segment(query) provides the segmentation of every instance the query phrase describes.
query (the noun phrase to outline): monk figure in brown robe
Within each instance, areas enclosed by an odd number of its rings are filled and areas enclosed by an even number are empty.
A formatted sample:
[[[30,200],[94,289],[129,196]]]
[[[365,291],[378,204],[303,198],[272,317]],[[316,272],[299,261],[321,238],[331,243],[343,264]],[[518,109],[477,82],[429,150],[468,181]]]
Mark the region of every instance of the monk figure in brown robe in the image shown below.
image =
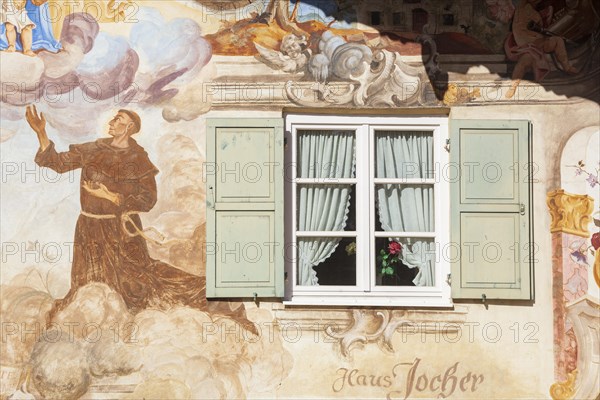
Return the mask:
[[[109,138],[87,143],[70,145],[69,151],[58,153],[46,134],[45,127],[46,122],[43,113],[38,114],[35,106],[27,106],[26,119],[38,137],[40,147],[34,161],[40,166],[49,168],[59,173],[81,169],[80,195],[81,211],[75,229],[70,291],[64,299],[55,301],[47,320],[51,322],[54,316],[71,302],[79,288],[91,282],[104,283],[120,294],[131,312],[136,313],[148,307],[166,309],[179,304],[234,317],[247,326],[243,304],[233,310],[224,302],[207,302],[205,295],[205,279],[150,258],[139,213],[150,211],[157,201],[157,192],[155,176],[159,171],[152,163],[144,150],[131,136],[139,132],[141,128],[141,119],[134,111],[120,109],[109,123]]]

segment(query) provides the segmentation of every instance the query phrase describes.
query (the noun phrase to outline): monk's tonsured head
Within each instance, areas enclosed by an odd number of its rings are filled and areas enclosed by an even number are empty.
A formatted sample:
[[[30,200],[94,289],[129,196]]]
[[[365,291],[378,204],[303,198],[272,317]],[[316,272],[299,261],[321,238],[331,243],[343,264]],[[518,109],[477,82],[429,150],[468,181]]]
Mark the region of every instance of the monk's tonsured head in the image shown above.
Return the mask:
[[[114,117],[109,123],[109,134],[112,136],[130,136],[134,134],[139,132],[141,128],[141,120],[138,114],[131,110],[121,109],[117,113]]]

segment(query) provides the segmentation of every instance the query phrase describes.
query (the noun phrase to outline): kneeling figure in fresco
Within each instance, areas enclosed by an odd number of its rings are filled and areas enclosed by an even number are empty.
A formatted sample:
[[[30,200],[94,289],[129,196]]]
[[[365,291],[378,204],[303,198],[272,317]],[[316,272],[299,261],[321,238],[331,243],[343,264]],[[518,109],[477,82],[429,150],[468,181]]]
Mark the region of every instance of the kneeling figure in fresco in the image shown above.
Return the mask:
[[[46,134],[44,114],[38,115],[35,106],[28,106],[26,113],[27,122],[37,134],[40,146],[35,158],[37,165],[62,173],[81,168],[80,194],[81,208],[75,231],[70,290],[64,299],[56,301],[47,318],[48,322],[71,302],[79,288],[89,283],[98,282],[104,283],[119,293],[130,310],[135,313],[149,307],[164,309],[177,305],[185,305],[204,310],[208,308],[205,293],[205,278],[191,274],[150,257],[142,224],[138,213],[150,211],[157,201],[157,192],[155,176],[159,171],[151,162],[146,152],[131,136],[141,130],[141,118],[131,110],[120,110],[109,123],[109,133],[112,138],[100,139],[93,142],[71,145],[66,152],[58,153]],[[231,310],[223,303],[210,303],[214,311],[232,315]]]

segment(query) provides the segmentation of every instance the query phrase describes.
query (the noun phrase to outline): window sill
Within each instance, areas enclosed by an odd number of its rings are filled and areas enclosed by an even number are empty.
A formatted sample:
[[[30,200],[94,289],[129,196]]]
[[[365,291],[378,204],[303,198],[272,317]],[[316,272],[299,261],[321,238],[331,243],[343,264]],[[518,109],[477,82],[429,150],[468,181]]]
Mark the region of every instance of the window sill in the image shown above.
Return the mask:
[[[454,305],[451,298],[431,296],[422,297],[414,296],[393,297],[388,294],[363,296],[353,295],[329,295],[325,296],[305,295],[296,295],[290,300],[283,301],[284,306],[353,306],[360,307],[364,306],[373,307],[396,307],[417,308],[421,307],[428,308],[452,308]]]

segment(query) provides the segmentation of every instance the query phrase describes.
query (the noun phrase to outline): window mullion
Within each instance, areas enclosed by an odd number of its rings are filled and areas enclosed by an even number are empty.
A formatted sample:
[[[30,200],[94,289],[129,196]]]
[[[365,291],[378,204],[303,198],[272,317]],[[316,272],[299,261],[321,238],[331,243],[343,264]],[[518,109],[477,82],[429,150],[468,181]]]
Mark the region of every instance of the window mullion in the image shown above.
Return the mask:
[[[366,150],[367,160],[365,169],[368,174],[367,186],[368,186],[364,192],[367,194],[368,202],[368,213],[364,214],[368,216],[368,224],[365,228],[364,232],[368,235],[367,239],[368,243],[368,251],[364,257],[365,267],[368,271],[368,291],[371,292],[375,285],[376,280],[374,260],[375,239],[373,233],[375,230],[375,195],[373,182],[375,175],[375,169],[373,166],[375,157],[374,138],[374,129],[368,125],[364,125],[364,136],[368,139],[364,146]]]
[[[356,286],[357,290],[361,291],[365,290],[366,284],[365,280],[369,278],[365,274],[365,254],[368,250],[368,245],[365,241],[365,221],[368,216],[365,218],[364,208],[366,205],[365,194],[364,179],[364,146],[365,148],[364,135],[361,126],[357,126],[356,129],[355,163],[356,183],[354,194],[356,201]]]

